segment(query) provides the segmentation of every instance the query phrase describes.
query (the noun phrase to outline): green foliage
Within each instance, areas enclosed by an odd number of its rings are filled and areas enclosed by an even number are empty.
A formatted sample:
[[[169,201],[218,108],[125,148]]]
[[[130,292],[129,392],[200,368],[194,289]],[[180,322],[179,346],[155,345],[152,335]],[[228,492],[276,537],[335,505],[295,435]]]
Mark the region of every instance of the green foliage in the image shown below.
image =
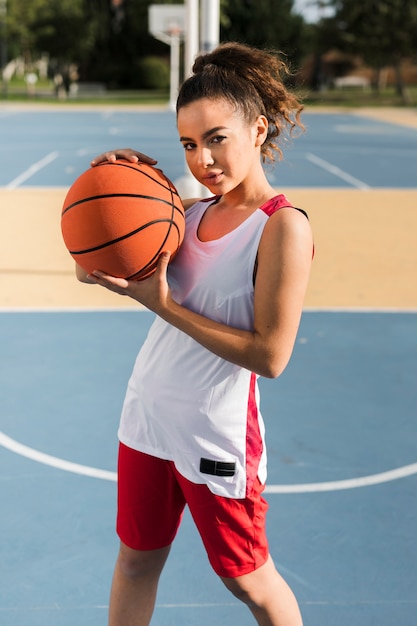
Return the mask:
[[[75,63],[79,72],[80,80],[105,82],[109,88],[134,88],[143,86],[139,82],[165,84],[165,61],[160,62],[158,69],[149,70],[150,57],[166,58],[169,54],[169,47],[153,37],[148,33],[148,9],[151,4],[181,4],[183,0],[124,0],[123,4],[113,8],[111,0],[8,0],[8,59],[23,56],[28,64],[46,53],[58,69]],[[231,40],[244,41],[250,44],[282,50],[292,65],[298,65],[305,52],[305,25],[301,17],[293,13],[293,0],[221,0],[221,40]]]
[[[9,46],[14,56],[22,56],[28,61],[34,59],[43,52],[47,52],[52,56],[61,56],[71,61],[77,55],[80,48],[79,40],[84,41],[85,21],[83,6],[83,0],[8,0],[8,11],[7,30]]]
[[[263,48],[270,48],[282,51],[287,55],[292,65],[297,65],[305,53],[304,38],[306,27],[303,18],[293,12],[293,0],[237,0],[222,0],[221,40],[238,41]]]
[[[137,81],[137,86],[143,89],[160,90],[169,89],[170,74],[169,63],[161,57],[149,56],[140,60],[138,64]]]
[[[394,60],[417,52],[417,0],[359,0],[329,0],[329,4],[333,5],[335,9],[335,17],[331,22],[334,32],[338,32],[339,45],[347,50],[361,54],[369,63],[375,66],[379,66],[390,63]]]
[[[327,4],[333,7],[335,11],[335,17],[324,21],[320,26],[320,37],[321,41],[331,42],[341,50],[354,54],[360,55],[365,62],[375,70],[373,85],[377,91],[379,87],[379,72],[382,67],[392,65],[395,69],[397,91],[405,104],[411,100],[403,80],[401,66],[401,60],[417,53],[417,0],[327,0]]]

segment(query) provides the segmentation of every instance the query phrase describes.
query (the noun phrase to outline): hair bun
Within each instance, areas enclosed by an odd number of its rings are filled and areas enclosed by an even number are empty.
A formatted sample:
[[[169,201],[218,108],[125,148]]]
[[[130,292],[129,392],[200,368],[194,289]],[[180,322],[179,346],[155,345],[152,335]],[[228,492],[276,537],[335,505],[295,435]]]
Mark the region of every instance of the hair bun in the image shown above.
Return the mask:
[[[217,65],[214,64],[210,62],[210,63],[205,64],[203,68],[204,71],[212,71],[217,69]]]
[[[192,70],[194,74],[200,74],[204,72],[212,72],[219,67],[208,58],[208,54],[205,55],[202,55],[196,58]]]

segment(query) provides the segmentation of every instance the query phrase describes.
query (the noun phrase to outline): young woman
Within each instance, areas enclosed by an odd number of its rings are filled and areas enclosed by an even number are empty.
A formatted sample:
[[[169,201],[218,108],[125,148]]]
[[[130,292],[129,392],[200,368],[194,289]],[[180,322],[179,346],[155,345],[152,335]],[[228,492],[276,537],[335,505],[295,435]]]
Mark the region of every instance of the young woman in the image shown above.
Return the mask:
[[[204,543],[212,567],[233,594],[247,604],[258,625],[301,626],[302,620],[295,597],[275,568],[269,553],[265,530],[266,501],[261,496],[267,476],[263,421],[259,410],[258,376],[278,377],[288,363],[297,334],[312,258],[312,236],[307,217],[282,195],[278,195],[266,179],[261,162],[282,154],[277,142],[302,123],[298,120],[302,107],[283,85],[284,63],[271,53],[229,42],[196,59],[192,76],[183,83],[177,101],[177,127],[191,173],[214,195],[210,199],[186,201],[186,234],[181,250],[169,266],[169,254],[162,254],[155,274],[141,282],[118,279],[95,270],[90,277],[77,267],[78,280],[95,283],[136,300],[158,314],[140,351],[127,390],[120,425],[117,529],[121,542],[112,585],[109,626],[141,626],[150,624],[160,575],[177,531],[184,506],[188,506]],[[157,163],[153,159],[133,150],[125,149],[104,153],[91,163],[119,158]]]

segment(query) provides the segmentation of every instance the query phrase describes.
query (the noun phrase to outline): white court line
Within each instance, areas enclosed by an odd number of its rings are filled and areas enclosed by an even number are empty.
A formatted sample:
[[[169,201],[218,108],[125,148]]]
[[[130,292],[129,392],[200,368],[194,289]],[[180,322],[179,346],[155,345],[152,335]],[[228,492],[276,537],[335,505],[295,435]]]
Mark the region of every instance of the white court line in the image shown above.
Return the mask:
[[[27,458],[42,464],[57,468],[69,472],[83,475],[95,478],[112,481],[117,481],[117,473],[83,465],[64,460],[38,451],[30,447],[24,445],[20,443],[0,432],[0,445],[19,455]]]
[[[333,491],[343,490],[380,484],[417,474],[417,462],[396,469],[372,475],[356,478],[337,481],[288,485],[267,485],[264,493],[275,494],[282,494]],[[117,473],[71,462],[38,451],[22,444],[0,432],[0,445],[17,454],[37,462],[69,472],[109,481],[117,481]]]
[[[368,190],[372,188],[362,181],[352,176],[351,175],[321,158],[311,153],[306,153],[306,159],[311,162],[334,175],[344,180],[349,183],[353,186],[359,189],[364,190]]]
[[[60,154],[56,151],[50,153],[45,157],[32,165],[26,170],[5,186],[6,189],[14,189],[31,177],[47,165],[56,159]]]
[[[385,607],[416,605],[417,601],[413,599],[409,600],[397,599],[389,600],[341,600],[333,599],[325,600],[300,600],[299,605],[307,606],[354,607],[372,606],[377,607]],[[6,607],[0,607],[0,613],[15,615],[37,611],[66,613],[82,610],[108,610],[110,605],[84,604],[80,605],[74,604],[70,606],[62,606],[55,604],[50,605],[31,605],[23,607],[18,606]],[[228,602],[212,602],[188,603],[184,602],[172,603],[156,603],[156,608],[161,609],[175,609],[180,608],[184,609],[207,608],[240,607],[241,603],[232,601]]]
[[[126,313],[143,312],[152,313],[149,310],[135,302],[135,305],[131,306],[122,305],[118,306],[110,306],[106,307],[100,306],[40,306],[35,307],[25,306],[16,306],[14,307],[0,306],[0,314],[22,314],[45,313],[70,314],[91,313]],[[317,306],[317,307],[310,306],[303,309],[303,313],[329,313],[376,314],[404,314],[415,315],[417,312],[417,308],[383,307],[350,307],[346,306],[334,307]]]
[[[288,485],[267,485],[265,492],[273,494],[306,493],[343,490],[380,484],[417,474],[417,463],[413,463],[405,466],[377,474],[361,477],[336,481]]]

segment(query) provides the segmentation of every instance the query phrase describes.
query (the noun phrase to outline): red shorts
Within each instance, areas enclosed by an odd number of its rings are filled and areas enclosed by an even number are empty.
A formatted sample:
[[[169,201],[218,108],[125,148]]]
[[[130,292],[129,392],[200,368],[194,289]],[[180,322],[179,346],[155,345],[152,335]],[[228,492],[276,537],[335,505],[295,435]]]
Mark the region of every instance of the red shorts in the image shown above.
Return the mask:
[[[135,550],[155,550],[172,544],[179,527],[184,508],[187,504],[204,544],[210,562],[215,572],[222,577],[232,578],[250,573],[265,563],[268,557],[268,546],[265,531],[265,518],[268,505],[261,495],[264,488],[257,479],[250,495],[244,499],[225,498],[212,493],[206,485],[192,483],[177,472],[173,462],[164,460],[139,452],[120,443],[118,470],[118,500],[117,533],[124,544]]]

